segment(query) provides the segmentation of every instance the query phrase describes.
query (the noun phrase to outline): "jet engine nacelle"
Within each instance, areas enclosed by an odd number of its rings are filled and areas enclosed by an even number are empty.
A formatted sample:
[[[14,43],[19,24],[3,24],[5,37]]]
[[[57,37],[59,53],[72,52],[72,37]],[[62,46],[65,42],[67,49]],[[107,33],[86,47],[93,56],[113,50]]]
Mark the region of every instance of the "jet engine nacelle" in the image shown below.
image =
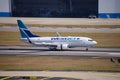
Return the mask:
[[[57,45],[57,49],[60,49],[61,50],[69,48],[68,45],[69,44],[59,44],[61,45]]]

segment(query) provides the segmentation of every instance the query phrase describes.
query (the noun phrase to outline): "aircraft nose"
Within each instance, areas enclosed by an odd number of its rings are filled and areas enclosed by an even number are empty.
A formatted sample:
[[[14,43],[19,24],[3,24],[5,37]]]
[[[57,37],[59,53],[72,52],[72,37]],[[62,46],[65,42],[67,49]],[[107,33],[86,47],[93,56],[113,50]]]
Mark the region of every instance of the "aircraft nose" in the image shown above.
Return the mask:
[[[94,45],[96,45],[98,43],[95,41],[93,41]]]

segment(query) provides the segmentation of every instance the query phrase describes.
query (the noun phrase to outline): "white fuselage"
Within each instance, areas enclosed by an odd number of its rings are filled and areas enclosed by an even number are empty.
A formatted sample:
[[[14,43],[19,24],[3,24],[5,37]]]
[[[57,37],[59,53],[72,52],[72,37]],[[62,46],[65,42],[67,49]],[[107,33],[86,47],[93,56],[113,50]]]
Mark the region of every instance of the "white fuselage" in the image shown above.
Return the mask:
[[[78,47],[93,47],[96,43],[97,45],[97,42],[92,40],[91,38],[85,37],[73,37],[69,36],[71,37],[39,37],[29,38],[32,43],[33,44],[39,46],[46,46],[50,45],[51,48],[52,46],[57,48],[58,47],[60,46],[58,45],[63,45],[63,48],[67,48]],[[28,39],[26,38],[22,38],[23,41],[28,42]]]

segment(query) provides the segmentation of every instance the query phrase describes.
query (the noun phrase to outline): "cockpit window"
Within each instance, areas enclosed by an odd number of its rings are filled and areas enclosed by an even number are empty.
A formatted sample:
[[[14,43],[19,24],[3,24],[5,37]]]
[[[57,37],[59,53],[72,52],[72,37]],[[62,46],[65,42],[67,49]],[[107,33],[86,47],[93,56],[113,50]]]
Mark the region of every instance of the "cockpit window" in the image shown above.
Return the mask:
[[[94,41],[91,39],[87,40],[90,41]]]

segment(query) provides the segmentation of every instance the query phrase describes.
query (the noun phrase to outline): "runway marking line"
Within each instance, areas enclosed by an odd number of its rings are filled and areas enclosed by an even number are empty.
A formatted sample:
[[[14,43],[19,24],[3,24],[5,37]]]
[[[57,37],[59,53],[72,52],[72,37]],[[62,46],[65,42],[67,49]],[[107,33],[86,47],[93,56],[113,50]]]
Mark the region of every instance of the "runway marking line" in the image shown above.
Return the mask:
[[[1,80],[5,80],[13,77],[14,76],[10,76],[0,79]]]

